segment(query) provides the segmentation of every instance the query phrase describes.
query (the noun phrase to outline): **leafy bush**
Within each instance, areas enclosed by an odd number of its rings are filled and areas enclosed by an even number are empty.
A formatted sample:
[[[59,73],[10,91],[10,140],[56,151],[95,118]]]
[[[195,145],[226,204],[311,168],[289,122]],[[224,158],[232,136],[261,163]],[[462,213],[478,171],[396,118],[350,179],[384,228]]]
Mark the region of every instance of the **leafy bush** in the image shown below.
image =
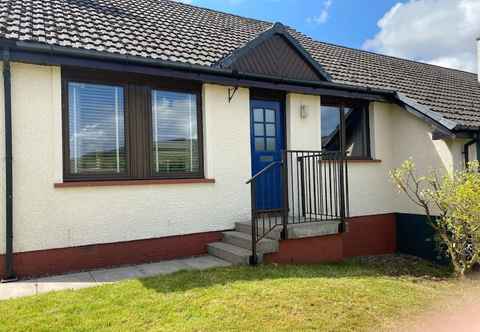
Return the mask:
[[[410,158],[398,168],[390,172],[391,178],[401,192],[405,193],[410,200],[422,208],[425,212],[429,223],[434,229],[440,242],[445,249],[447,254],[450,258],[453,268],[458,277],[463,278],[466,272],[470,271],[480,260],[480,183],[479,162],[469,163],[467,169],[440,175],[435,171],[431,171],[427,176],[418,176],[415,171],[415,164]]]

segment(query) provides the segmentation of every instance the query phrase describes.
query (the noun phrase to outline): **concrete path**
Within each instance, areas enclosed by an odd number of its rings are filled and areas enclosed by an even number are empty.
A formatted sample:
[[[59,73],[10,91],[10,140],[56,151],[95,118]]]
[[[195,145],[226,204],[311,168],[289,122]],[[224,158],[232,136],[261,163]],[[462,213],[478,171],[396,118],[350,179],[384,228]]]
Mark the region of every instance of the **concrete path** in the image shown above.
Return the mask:
[[[182,270],[200,270],[231,265],[231,264],[218,258],[211,256],[201,256],[192,258],[173,260],[169,261],[108,269],[94,270],[85,272],[62,275],[0,284],[0,300],[29,296],[54,291],[69,289],[77,289],[97,286],[103,284],[115,282],[127,279],[141,278],[172,273]]]

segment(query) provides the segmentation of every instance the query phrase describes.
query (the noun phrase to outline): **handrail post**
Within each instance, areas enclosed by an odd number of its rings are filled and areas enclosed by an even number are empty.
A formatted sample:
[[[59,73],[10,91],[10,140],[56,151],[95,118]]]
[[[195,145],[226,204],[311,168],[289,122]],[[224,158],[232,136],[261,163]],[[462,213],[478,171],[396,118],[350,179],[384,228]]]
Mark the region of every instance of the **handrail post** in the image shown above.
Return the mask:
[[[300,192],[301,200],[301,206],[302,210],[301,212],[303,217],[306,218],[306,211],[305,192],[305,176],[304,163],[304,159],[300,158],[299,162],[297,162],[297,167],[300,167],[300,184],[301,194]],[[303,154],[302,152],[302,156],[303,158]]]
[[[338,184],[340,188],[340,217],[342,221],[343,223],[346,215],[345,212],[345,194],[344,167],[345,159],[342,154],[341,156],[340,154],[340,159],[338,160],[339,174],[339,184]]]
[[[283,198],[282,219],[282,223],[283,227],[282,232],[282,239],[284,240],[288,239],[288,219],[289,209],[288,204],[289,200],[288,191],[288,153],[285,149],[282,153],[282,182]]]
[[[257,228],[256,213],[256,191],[255,187],[256,183],[256,180],[254,180],[250,183],[251,189],[251,219],[252,225],[251,233],[252,239],[251,237],[252,247],[252,255],[250,258],[250,265],[257,265],[257,255],[256,251],[257,237],[257,231],[256,226]]]

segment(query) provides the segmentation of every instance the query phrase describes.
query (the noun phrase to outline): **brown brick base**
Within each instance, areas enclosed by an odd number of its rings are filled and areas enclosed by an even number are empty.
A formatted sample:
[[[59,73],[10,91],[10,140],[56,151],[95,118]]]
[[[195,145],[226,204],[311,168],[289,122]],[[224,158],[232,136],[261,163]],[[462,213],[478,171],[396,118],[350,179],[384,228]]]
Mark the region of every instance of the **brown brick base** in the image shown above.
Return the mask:
[[[86,246],[19,253],[14,255],[14,263],[15,271],[19,277],[25,277],[58,274],[75,271],[131,264],[135,264],[193,256],[205,254],[207,244],[221,240],[222,236],[221,232],[204,233],[135,241],[93,245]],[[279,252],[265,256],[265,261],[271,263],[315,263],[340,261],[345,258],[357,256],[387,254],[396,252],[396,214],[379,215],[350,218],[348,222],[348,232],[336,235],[281,241]],[[0,256],[0,278],[4,276],[4,256]]]
[[[94,245],[19,253],[14,254],[14,268],[17,276],[22,278],[27,277],[58,274],[75,271],[131,264],[137,264],[206,254],[207,244],[221,240],[222,236],[221,232],[210,232],[189,235],[175,236],[162,238]],[[4,262],[5,256],[0,254],[0,278],[5,277]]]
[[[343,242],[344,258],[352,257],[374,255],[388,254],[395,253],[397,249],[396,234],[396,214],[384,214],[382,215],[375,215],[350,218],[348,221],[348,231],[342,234]]]
[[[341,235],[333,235],[329,236],[315,237],[280,241],[280,250],[276,253],[265,255],[264,260],[269,263],[287,264],[289,263],[306,264],[326,262],[332,262],[341,261],[343,258],[343,245]]]
[[[348,231],[338,235],[315,237],[301,239],[281,241],[279,252],[271,254],[265,255],[265,261],[271,263],[310,263],[335,262],[350,257],[374,255],[388,254],[396,252],[396,218],[395,214],[386,214],[382,215],[364,216],[347,219],[348,227]]]

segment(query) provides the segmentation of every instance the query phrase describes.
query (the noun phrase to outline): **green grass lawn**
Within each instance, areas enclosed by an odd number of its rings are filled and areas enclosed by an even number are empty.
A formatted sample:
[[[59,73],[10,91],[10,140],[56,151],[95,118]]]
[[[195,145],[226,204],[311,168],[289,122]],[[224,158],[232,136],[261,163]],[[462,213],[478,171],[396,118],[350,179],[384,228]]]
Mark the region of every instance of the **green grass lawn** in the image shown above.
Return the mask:
[[[448,278],[446,271],[432,266],[427,263],[402,257],[391,257],[348,261],[344,263],[306,266],[281,266],[237,267],[221,268],[204,271],[183,271],[172,275],[129,281],[93,288],[74,291],[65,291],[0,302],[0,331],[228,331],[318,330],[329,331],[353,331],[385,328],[401,318],[418,312],[456,287],[456,282]]]

